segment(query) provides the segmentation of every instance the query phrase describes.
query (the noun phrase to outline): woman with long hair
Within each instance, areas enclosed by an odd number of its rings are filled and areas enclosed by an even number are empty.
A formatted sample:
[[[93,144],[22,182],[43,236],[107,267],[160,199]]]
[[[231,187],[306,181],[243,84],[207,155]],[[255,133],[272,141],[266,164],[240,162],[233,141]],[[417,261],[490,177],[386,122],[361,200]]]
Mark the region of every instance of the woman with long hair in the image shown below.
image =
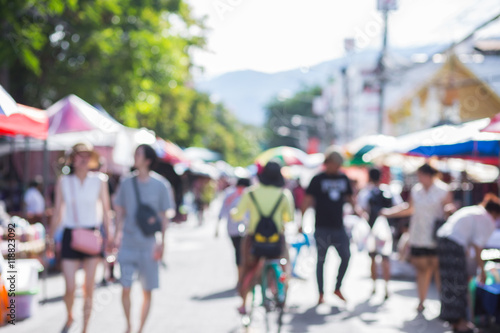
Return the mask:
[[[411,216],[409,230],[409,240],[411,256],[411,261],[416,270],[417,278],[417,285],[419,301],[417,311],[421,312],[425,309],[424,305],[433,275],[439,291],[440,285],[438,267],[437,244],[435,234],[436,223],[443,220],[446,214],[445,209],[453,200],[452,195],[447,184],[438,179],[438,171],[433,167],[426,163],[419,167],[417,171],[417,175],[419,182],[412,188],[409,201],[400,205],[390,208],[383,209],[380,213],[388,218],[394,218]]]
[[[87,332],[92,307],[96,268],[103,256],[102,253],[95,255],[85,253],[74,249],[72,245],[73,229],[84,229],[99,230],[102,223],[107,236],[107,244],[111,247],[113,238],[109,232],[110,218],[109,220],[110,201],[107,182],[107,176],[98,172],[90,172],[98,161],[98,155],[90,144],[84,143],[79,143],[73,146],[68,160],[70,168],[70,174],[60,176],[57,182],[55,190],[55,203],[53,216],[50,225],[50,240],[52,240],[60,223],[64,229],[61,254],[62,262],[61,262],[66,288],[64,298],[67,314],[67,320],[61,332],[68,332],[73,322],[72,310],[76,291],[75,274],[81,266],[85,271],[84,294],[84,302],[82,332]]]
[[[293,197],[290,191],[284,188],[285,182],[281,173],[281,169],[280,165],[274,162],[268,162],[259,175],[259,180],[260,184],[255,185],[242,195],[241,199],[236,208],[231,211],[231,215],[234,221],[241,221],[249,212],[249,222],[246,235],[243,239],[241,246],[242,266],[242,275],[239,291],[242,298],[242,304],[238,309],[241,315],[246,313],[246,301],[247,295],[252,287],[252,283],[258,275],[255,270],[261,257],[254,252],[254,236],[262,214],[270,214],[274,213],[271,217],[280,235],[281,257],[288,259],[288,252],[284,236],[284,223],[293,221],[295,212]],[[288,265],[285,270],[289,269]]]

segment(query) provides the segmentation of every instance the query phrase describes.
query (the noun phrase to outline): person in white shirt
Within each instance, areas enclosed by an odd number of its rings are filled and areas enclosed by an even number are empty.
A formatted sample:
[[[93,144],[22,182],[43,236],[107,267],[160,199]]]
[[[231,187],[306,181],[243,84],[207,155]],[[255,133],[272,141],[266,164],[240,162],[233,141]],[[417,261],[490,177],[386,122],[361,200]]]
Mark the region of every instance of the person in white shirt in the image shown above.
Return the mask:
[[[107,176],[101,173],[88,171],[98,165],[98,155],[93,149],[92,145],[85,143],[77,143],[73,148],[68,160],[71,171],[70,175],[62,175],[58,180],[55,190],[55,206],[49,230],[49,243],[53,249],[53,244],[54,235],[61,222],[64,229],[61,253],[62,267],[66,288],[64,298],[67,314],[67,320],[61,332],[69,332],[73,323],[73,316],[72,311],[76,287],[75,274],[82,265],[85,272],[83,319],[82,332],[86,333],[92,309],[96,268],[103,256],[103,253],[96,255],[87,254],[73,249],[71,245],[72,231],[80,228],[96,230],[103,224],[107,239],[108,246],[112,247],[113,238],[109,231],[110,220],[109,216],[110,202],[107,180]]]
[[[29,220],[36,219],[36,218],[41,219],[41,217],[44,213],[45,209],[45,201],[43,196],[41,193],[42,180],[41,176],[36,176],[30,183],[29,187],[25,193],[23,199],[25,207],[26,215]]]
[[[419,301],[417,311],[421,312],[425,309],[424,304],[433,275],[438,291],[440,288],[440,283],[438,269],[437,244],[435,237],[435,227],[439,220],[443,220],[446,214],[445,207],[451,207],[453,199],[452,195],[447,184],[438,179],[438,171],[430,165],[426,163],[417,169],[417,175],[419,182],[412,188],[409,201],[395,207],[383,209],[380,214],[388,218],[395,218],[411,216],[409,230],[409,240],[411,255],[411,261],[416,269],[417,279],[417,285]]]
[[[465,207],[455,212],[437,232],[438,240],[438,246],[439,264],[442,287],[440,295],[441,301],[441,309],[440,318],[452,325],[454,332],[475,332],[475,326],[467,320],[467,313],[468,305],[467,298],[468,282],[466,253],[470,247],[474,248],[476,256],[476,261],[480,269],[479,279],[483,284],[486,278],[481,253],[484,246],[495,230],[495,220],[500,217],[500,200],[492,194],[487,194],[481,205]]]
[[[232,219],[230,212],[233,208],[237,207],[244,192],[251,184],[250,178],[239,178],[236,185],[237,186],[226,189],[224,201],[219,214],[219,221],[223,219],[227,219],[227,232],[234,246],[236,263],[238,270],[238,276],[237,289],[239,288],[243,271],[241,252],[241,244],[243,237],[244,237],[248,222],[248,217],[241,221],[236,221]],[[218,236],[218,224],[217,222],[216,237]]]

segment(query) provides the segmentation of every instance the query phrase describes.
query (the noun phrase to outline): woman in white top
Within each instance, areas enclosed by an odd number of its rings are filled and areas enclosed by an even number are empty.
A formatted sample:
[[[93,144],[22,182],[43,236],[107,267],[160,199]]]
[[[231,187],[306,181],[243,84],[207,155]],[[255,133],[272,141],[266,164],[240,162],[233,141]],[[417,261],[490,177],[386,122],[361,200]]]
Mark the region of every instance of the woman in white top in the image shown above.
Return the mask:
[[[85,272],[84,299],[84,319],[82,332],[86,332],[92,308],[92,300],[96,268],[103,255],[92,256],[75,250],[71,248],[72,229],[79,228],[100,229],[101,224],[104,224],[104,229],[108,238],[107,244],[111,246],[112,237],[109,232],[109,216],[110,202],[107,181],[107,176],[101,173],[89,172],[92,167],[92,163],[98,162],[98,156],[90,144],[79,143],[73,146],[69,161],[71,173],[60,177],[57,183],[55,191],[55,203],[54,212],[50,227],[50,239],[53,240],[54,233],[61,222],[64,229],[61,254],[63,275],[65,279],[66,289],[64,297],[67,313],[67,321],[61,332],[68,332],[73,322],[72,308],[74,303],[75,283],[75,274],[82,264]]]
[[[440,318],[448,322],[452,325],[454,332],[474,332],[475,328],[473,324],[467,320],[467,314],[468,304],[467,299],[468,282],[466,253],[471,246],[475,249],[476,261],[480,269],[480,280],[483,284],[486,278],[481,253],[486,243],[495,230],[495,220],[500,217],[500,200],[492,194],[488,194],[481,205],[465,207],[455,212],[438,231],[438,249],[440,273],[442,282],[441,297],[441,309]]]
[[[381,214],[389,218],[394,218],[411,216],[409,230],[409,241],[411,249],[411,262],[415,266],[417,275],[417,286],[419,299],[418,312],[424,311],[424,302],[426,298],[432,277],[434,274],[436,284],[439,291],[440,285],[438,270],[437,243],[435,237],[435,222],[445,219],[445,206],[452,204],[452,195],[447,185],[437,178],[438,171],[427,163],[418,168],[417,173],[419,182],[412,188],[409,201],[395,207],[381,210]]]

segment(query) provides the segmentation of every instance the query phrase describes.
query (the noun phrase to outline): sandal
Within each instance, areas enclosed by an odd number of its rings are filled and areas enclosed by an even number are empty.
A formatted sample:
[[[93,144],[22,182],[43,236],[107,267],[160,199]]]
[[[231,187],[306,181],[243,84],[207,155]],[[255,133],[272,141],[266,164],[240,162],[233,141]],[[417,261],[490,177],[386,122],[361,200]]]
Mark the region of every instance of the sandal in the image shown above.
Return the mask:
[[[245,315],[247,314],[246,309],[244,306],[241,306],[237,309],[240,315]]]
[[[73,324],[73,320],[72,319],[69,323],[67,322],[63,328],[62,327],[61,333],[67,333],[69,332],[72,325]]]
[[[336,290],[334,291],[334,295],[335,295],[343,301],[346,302],[346,300],[342,294],[340,290]]]

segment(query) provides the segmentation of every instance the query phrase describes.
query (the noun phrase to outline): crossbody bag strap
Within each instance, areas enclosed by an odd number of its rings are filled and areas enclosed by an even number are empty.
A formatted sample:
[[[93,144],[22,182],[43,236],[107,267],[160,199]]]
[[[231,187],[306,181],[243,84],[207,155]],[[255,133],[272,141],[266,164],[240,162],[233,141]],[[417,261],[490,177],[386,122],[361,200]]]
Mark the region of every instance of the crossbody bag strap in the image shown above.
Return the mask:
[[[78,213],[77,212],[75,195],[76,197],[75,184],[73,183],[78,181],[76,176],[74,176],[74,182],[73,182],[70,180],[73,180],[69,177],[66,179],[69,181],[72,194],[71,195],[72,199],[72,203],[73,215],[76,226],[79,227]]]
[[[239,194],[240,193],[236,192],[234,193],[227,198],[224,203],[225,203],[228,208],[234,201],[235,200],[238,198]]]
[[[134,176],[133,179],[134,190],[137,202],[138,205],[142,204],[140,197],[139,189],[138,187],[137,180],[137,176]]]

